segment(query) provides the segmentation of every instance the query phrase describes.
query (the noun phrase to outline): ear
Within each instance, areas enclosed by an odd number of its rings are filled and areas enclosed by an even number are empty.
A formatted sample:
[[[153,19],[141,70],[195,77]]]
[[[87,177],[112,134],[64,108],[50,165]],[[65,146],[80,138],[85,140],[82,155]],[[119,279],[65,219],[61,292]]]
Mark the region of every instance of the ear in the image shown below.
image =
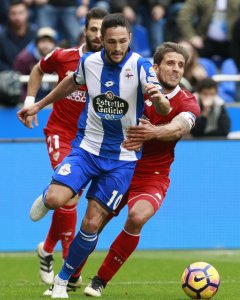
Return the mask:
[[[130,31],[129,35],[129,39],[131,43],[132,37],[132,33]]]
[[[158,72],[159,68],[160,67],[156,64],[153,64],[153,68],[156,73]]]
[[[84,28],[84,35],[86,38],[86,30],[87,30],[85,26]]]

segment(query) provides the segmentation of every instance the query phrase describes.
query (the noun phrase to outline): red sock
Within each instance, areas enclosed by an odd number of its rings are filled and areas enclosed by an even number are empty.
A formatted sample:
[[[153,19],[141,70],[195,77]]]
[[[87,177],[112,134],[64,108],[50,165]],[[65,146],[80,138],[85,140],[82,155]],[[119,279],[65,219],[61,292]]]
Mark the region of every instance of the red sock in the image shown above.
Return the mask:
[[[97,275],[103,280],[108,283],[117,272],[123,264],[137,247],[140,237],[140,235],[134,236],[136,235],[131,235],[123,230],[118,236],[115,240],[111,246],[107,256],[101,266],[99,270]]]
[[[77,219],[77,214],[76,205],[71,205],[73,206],[64,206],[55,210],[52,217],[52,221],[51,226],[46,239],[44,243],[44,250],[47,252],[51,253],[53,252],[57,242],[61,239],[62,247],[62,255],[64,259],[67,256],[69,247],[71,242],[73,239],[75,234],[75,230]]]

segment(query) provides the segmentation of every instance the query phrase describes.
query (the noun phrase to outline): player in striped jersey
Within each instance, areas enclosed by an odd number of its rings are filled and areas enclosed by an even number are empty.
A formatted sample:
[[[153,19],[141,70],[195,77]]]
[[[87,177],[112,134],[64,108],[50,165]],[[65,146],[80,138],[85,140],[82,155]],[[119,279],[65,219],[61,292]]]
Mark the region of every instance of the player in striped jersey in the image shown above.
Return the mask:
[[[189,92],[179,87],[179,83],[184,71],[184,67],[188,59],[188,55],[185,49],[181,46],[174,43],[165,43],[157,49],[154,56],[154,65],[158,78],[166,96],[170,100],[171,112],[166,116],[162,116],[158,115],[153,107],[151,100],[146,100],[145,115],[150,121],[142,119],[142,126],[134,126],[129,128],[126,142],[123,145],[128,149],[135,149],[138,144],[144,142],[142,158],[137,163],[132,181],[129,189],[123,201],[128,203],[128,216],[124,228],[112,244],[108,253],[97,274],[83,292],[89,296],[100,297],[104,288],[136,248],[139,242],[141,230],[144,225],[159,209],[166,195],[170,181],[169,177],[170,167],[174,159],[174,149],[176,144],[183,135],[190,132],[200,111],[198,104],[194,96]]]
[[[58,48],[42,59],[33,67],[28,84],[28,93],[25,102],[25,106],[33,104],[44,73],[52,74],[57,72],[60,82],[67,76],[75,71],[81,58],[85,52],[95,52],[101,50],[100,30],[102,21],[107,12],[99,8],[92,8],[86,16],[86,21],[84,33],[86,42],[78,48],[74,47],[68,49]],[[44,131],[50,161],[53,169],[56,169],[66,155],[68,155],[71,149],[71,141],[76,136],[78,119],[85,106],[86,100],[86,85],[80,85],[78,89],[64,98],[60,101],[53,104],[53,108]],[[79,196],[78,194],[62,207],[60,207],[54,211],[52,216],[51,225],[45,240],[38,245],[37,251],[40,261],[40,276],[43,282],[49,284],[53,284],[54,274],[52,264],[54,250],[58,241],[61,241],[63,260],[67,257],[69,246],[75,235],[75,230],[77,219],[77,211],[76,207]],[[37,115],[27,117],[26,127],[33,128],[33,125],[38,125],[37,119]],[[81,280],[77,274],[69,280],[68,288],[74,288]],[[37,221],[43,216],[35,211],[33,206],[30,212],[30,216],[33,221]],[[47,291],[43,294],[48,294],[52,291]],[[41,201],[42,195],[37,198]]]
[[[142,115],[144,107],[144,93],[148,93],[157,112],[167,116],[170,109],[169,102],[160,91],[160,86],[155,73],[149,61],[132,52],[129,46],[131,38],[130,25],[122,14],[113,14],[105,17],[102,24],[101,33],[103,51],[90,54],[85,54],[73,76],[66,77],[51,93],[37,103],[29,107],[21,109],[18,113],[19,120],[25,123],[27,116],[36,114],[40,109],[70,93],[76,89],[79,84],[86,84],[88,89],[86,106],[79,119],[77,136],[72,143],[72,151],[63,161],[54,174],[50,185],[44,190],[42,206],[54,209],[64,205],[66,201],[77,193],[92,180],[87,193],[88,206],[79,231],[70,246],[69,253],[59,274],[55,277],[52,298],[68,298],[66,288],[69,278],[94,249],[97,243],[98,231],[106,217],[117,209],[130,183],[137,160],[141,156],[141,151],[128,150],[121,145],[126,137],[126,130],[129,126],[138,125],[138,120]]]

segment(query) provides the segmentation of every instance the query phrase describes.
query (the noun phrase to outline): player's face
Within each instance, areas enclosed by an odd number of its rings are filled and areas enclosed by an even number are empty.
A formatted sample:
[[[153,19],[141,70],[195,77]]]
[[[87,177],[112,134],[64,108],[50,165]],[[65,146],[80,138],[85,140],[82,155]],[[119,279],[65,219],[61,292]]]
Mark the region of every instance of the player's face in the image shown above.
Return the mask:
[[[101,50],[102,46],[100,37],[101,35],[101,28],[102,20],[100,19],[91,19],[90,18],[89,23],[87,28],[85,28],[85,32],[86,40],[87,50],[91,52],[96,52],[100,50]]]
[[[159,80],[165,90],[165,92],[169,92],[173,90],[179,83],[183,75],[184,71],[185,62],[184,58],[181,54],[174,52],[170,52],[165,54],[163,59],[159,65],[154,65],[155,70],[157,74]]]
[[[128,49],[131,39],[131,35],[128,31],[126,27],[119,26],[117,27],[112,27],[107,29],[105,33],[104,37],[102,37],[102,43],[105,50],[105,53],[106,59],[111,63],[119,64],[125,57],[128,51]]]

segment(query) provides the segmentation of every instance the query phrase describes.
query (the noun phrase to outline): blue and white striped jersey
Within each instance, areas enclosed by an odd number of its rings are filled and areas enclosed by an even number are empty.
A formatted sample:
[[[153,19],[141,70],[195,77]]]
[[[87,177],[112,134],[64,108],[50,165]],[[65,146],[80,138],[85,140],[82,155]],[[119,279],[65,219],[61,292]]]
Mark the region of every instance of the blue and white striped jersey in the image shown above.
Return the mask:
[[[107,62],[104,56],[104,49],[100,52],[92,53],[87,53],[82,57],[79,65],[74,75],[75,80],[77,84],[82,84],[86,83],[88,90],[86,105],[85,109],[80,116],[78,123],[78,133],[76,138],[73,143],[74,146],[79,146],[87,151],[98,156],[120,160],[133,161],[141,157],[141,152],[129,151],[122,147],[121,145],[126,136],[126,130],[129,126],[138,124],[138,118],[142,116],[144,107],[144,86],[146,82],[152,82],[159,84],[157,80],[156,75],[150,62],[139,55],[129,50],[128,54],[120,64],[111,64]]]

